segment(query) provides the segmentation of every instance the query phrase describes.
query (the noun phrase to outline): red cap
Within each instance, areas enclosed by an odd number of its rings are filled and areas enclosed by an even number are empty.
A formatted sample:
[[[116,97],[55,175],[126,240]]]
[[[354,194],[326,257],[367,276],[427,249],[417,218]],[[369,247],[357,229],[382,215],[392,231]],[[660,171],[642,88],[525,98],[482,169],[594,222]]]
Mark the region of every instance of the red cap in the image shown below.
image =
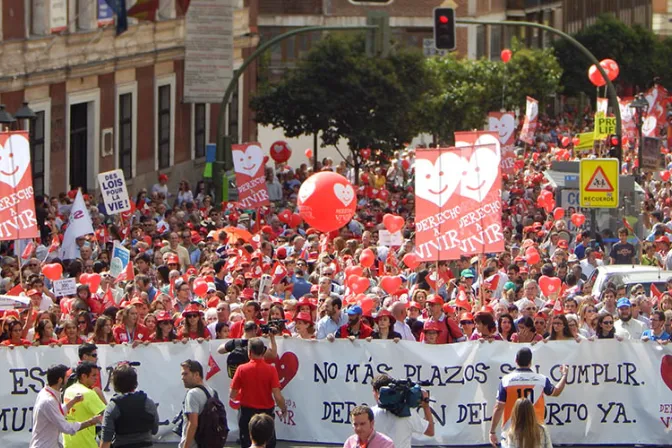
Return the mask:
[[[40,295],[41,293],[35,289],[30,289],[26,294],[27,296]]]
[[[179,264],[179,258],[178,256],[174,254],[170,254],[167,258],[167,264]]]
[[[408,307],[409,309],[411,308],[415,308],[419,310],[423,309],[417,301],[411,301]]]
[[[433,331],[440,332],[441,330],[439,325],[438,322],[432,321],[426,321],[423,326],[423,332]]]
[[[472,313],[468,312],[462,312],[459,317],[459,321],[474,321],[474,317]]]
[[[192,303],[187,306],[182,313],[182,316],[185,316],[189,314],[198,314],[202,315],[203,313],[202,311],[197,304]]]
[[[254,290],[251,288],[244,288],[241,294],[241,298],[248,299],[254,299]]]
[[[565,240],[560,240],[558,243],[558,248],[565,249],[565,250],[568,249],[568,242]]]
[[[173,319],[170,313],[166,311],[161,311],[156,315],[157,321],[158,322],[168,321],[172,322],[174,320]]]
[[[435,304],[444,305],[444,301],[440,296],[433,294],[427,298],[426,303]]]
[[[450,314],[455,313],[455,308],[450,305],[449,303],[445,303],[442,308],[443,308],[443,312],[446,314]]]
[[[297,309],[298,309],[302,306],[308,306],[312,309],[310,310],[315,310],[317,307],[315,303],[314,303],[309,299],[304,297],[298,301],[296,305]]]
[[[668,237],[664,235],[656,239],[655,240],[656,243],[665,243],[670,244],[670,241]]]
[[[276,250],[276,257],[281,260],[285,259],[287,256],[287,250],[285,247],[281,247]]]
[[[384,309],[380,311],[379,311],[376,316],[375,320],[376,324],[381,317],[388,317],[389,319],[391,324],[395,324],[396,320],[393,316],[389,310]]]
[[[303,321],[308,323],[312,325],[313,321],[311,314],[306,312],[300,312],[294,317],[294,321]]]

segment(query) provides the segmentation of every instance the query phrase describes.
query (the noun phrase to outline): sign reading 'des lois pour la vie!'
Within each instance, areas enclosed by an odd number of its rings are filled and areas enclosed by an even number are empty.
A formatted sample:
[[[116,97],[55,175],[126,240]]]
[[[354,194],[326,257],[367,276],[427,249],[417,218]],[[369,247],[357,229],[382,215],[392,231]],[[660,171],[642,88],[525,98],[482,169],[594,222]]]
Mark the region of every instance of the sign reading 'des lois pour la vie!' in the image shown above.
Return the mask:
[[[131,210],[131,206],[125,182],[124,172],[120,169],[119,169],[98,174],[98,179],[106,209],[109,215],[126,212]]]

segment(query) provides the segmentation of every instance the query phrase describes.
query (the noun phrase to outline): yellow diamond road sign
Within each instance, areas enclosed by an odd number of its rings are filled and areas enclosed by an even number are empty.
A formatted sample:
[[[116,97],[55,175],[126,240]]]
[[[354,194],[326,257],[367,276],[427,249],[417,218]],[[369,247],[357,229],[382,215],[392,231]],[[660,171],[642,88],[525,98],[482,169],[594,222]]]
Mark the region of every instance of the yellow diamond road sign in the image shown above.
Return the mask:
[[[618,159],[614,158],[605,158],[601,159],[582,159],[580,162],[580,173],[579,177],[580,191],[580,206],[587,208],[617,208],[619,204],[619,177],[620,167]]]

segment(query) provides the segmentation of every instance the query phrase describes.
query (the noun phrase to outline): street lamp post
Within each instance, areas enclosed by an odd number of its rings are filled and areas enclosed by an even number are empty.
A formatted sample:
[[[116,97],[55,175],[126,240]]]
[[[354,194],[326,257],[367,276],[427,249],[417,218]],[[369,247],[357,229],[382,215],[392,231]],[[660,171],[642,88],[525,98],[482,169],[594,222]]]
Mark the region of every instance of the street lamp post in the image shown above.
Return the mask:
[[[37,117],[34,111],[29,106],[28,102],[24,101],[21,106],[14,115],[8,112],[4,104],[0,104],[0,128],[9,127],[10,129],[15,126],[19,126],[17,130],[28,130],[28,123],[35,119]]]
[[[636,124],[638,131],[639,137],[638,148],[638,152],[637,156],[639,169],[641,170],[642,164],[643,140],[643,136],[642,131],[644,119],[644,114],[649,110],[649,104],[645,97],[643,93],[639,93],[635,98],[628,106],[635,111],[637,115],[637,119]]]

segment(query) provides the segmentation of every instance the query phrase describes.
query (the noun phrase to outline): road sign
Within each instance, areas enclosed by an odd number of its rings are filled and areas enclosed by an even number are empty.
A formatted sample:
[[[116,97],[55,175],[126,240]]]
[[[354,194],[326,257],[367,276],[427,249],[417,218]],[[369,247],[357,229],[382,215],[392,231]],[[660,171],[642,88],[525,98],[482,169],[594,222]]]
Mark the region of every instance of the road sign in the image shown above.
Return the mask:
[[[580,162],[579,184],[580,188],[580,206],[590,208],[616,208],[619,204],[619,177],[620,165],[618,159],[612,158],[604,158],[602,159],[582,159]]]

